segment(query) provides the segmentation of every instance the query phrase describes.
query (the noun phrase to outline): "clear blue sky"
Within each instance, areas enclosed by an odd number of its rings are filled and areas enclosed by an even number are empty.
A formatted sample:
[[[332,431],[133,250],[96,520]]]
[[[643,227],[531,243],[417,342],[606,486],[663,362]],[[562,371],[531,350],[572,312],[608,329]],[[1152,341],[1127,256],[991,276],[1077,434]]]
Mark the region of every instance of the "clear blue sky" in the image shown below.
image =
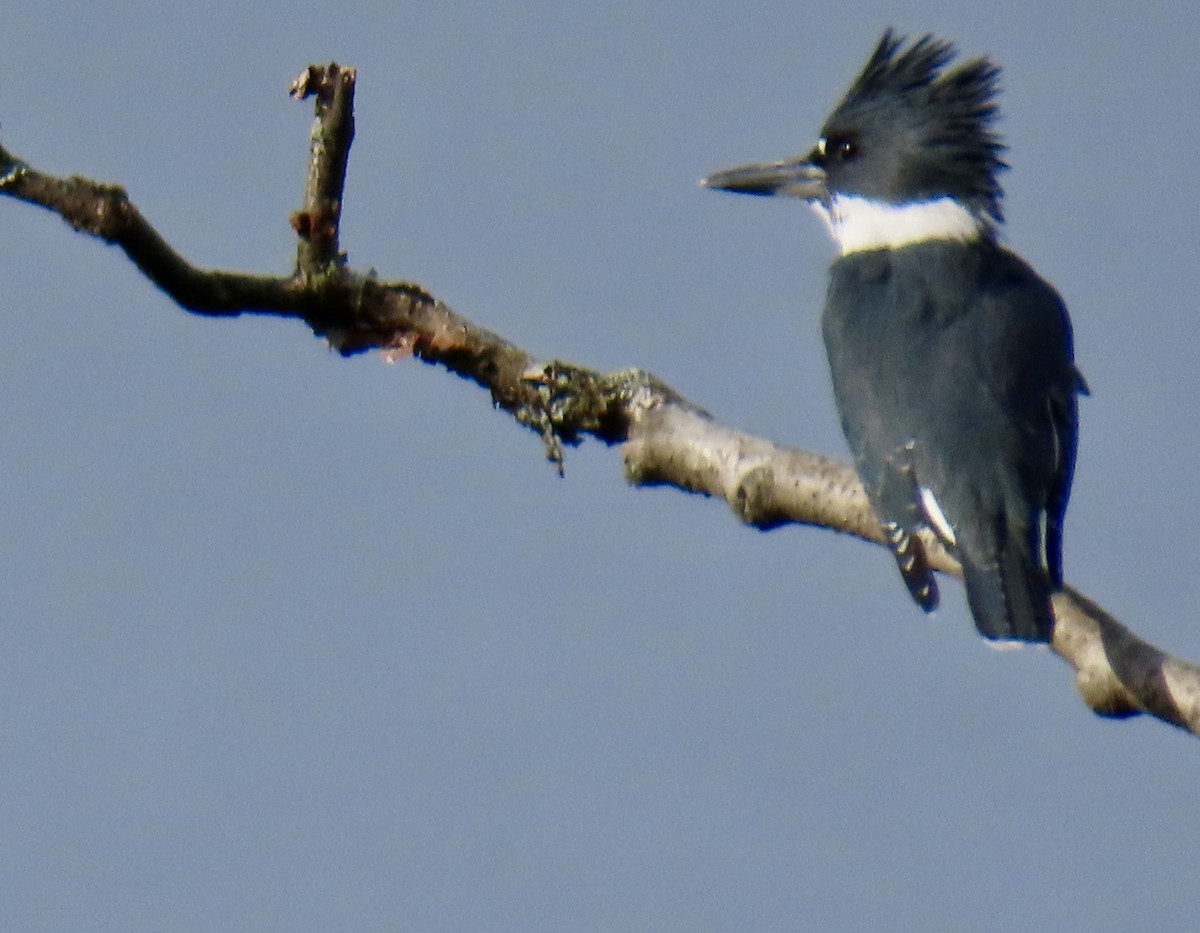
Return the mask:
[[[885,553],[840,536],[797,527],[763,535],[738,526],[720,502],[624,486],[618,452],[593,444],[569,454],[565,480],[542,462],[539,440],[490,408],[485,393],[427,366],[340,359],[291,322],[202,320],[180,313],[115,251],[78,237],[46,213],[0,200],[0,727],[0,928],[7,930],[1168,930],[1196,925],[1198,743],[1154,721],[1101,722],[1076,699],[1067,667],[1046,652],[993,653],[976,638],[956,583],[931,621],[910,605]],[[816,322],[831,244],[801,206],[717,195],[694,184],[708,170],[803,151],[884,26],[935,31],[1004,65],[1008,239],[1062,290],[1074,314],[1079,361],[1091,383],[1065,551],[1068,578],[1161,647],[1200,659],[1196,557],[1200,535],[1196,280],[1199,10],[1186,4],[910,3],[505,3],[330,5],[299,3],[11,4],[0,28],[0,139],[41,168],[120,182],[177,248],[201,264],[286,273],[295,248],[286,215],[299,204],[312,108],[289,101],[285,88],[308,62],[335,59],[359,67],[358,126],[342,233],[354,265],[422,283],[461,312],[537,352],[605,368],[646,366],[731,425],[842,457]]]

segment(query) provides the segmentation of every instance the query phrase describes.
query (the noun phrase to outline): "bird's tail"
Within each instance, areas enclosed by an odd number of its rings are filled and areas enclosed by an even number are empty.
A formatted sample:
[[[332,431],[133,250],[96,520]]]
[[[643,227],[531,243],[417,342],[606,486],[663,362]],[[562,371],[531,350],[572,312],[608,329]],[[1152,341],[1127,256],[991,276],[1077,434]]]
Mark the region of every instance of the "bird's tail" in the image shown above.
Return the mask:
[[[1035,557],[1031,535],[1009,525],[1002,519],[983,523],[970,542],[959,540],[959,550],[969,606],[979,632],[987,639],[1050,643],[1053,637],[1052,589],[1048,575]]]

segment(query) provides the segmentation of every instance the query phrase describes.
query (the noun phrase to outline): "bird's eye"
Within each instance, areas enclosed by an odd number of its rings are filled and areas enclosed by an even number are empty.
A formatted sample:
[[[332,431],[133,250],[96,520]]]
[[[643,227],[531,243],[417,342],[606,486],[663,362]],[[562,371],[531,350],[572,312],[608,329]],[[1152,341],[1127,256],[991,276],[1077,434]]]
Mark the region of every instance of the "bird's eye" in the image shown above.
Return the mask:
[[[826,156],[829,160],[842,163],[851,162],[859,156],[859,147],[856,140],[848,136],[836,136],[828,140],[826,146]]]

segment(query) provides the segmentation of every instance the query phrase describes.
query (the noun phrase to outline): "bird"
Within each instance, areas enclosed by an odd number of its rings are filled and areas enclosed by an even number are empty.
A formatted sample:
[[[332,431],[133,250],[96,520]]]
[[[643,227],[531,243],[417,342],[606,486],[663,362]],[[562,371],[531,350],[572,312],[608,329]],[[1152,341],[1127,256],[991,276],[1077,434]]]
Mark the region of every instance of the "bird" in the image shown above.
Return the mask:
[[[986,57],[961,61],[954,43],[926,34],[912,40],[885,29],[862,70],[826,119],[813,149],[803,156],[719,171],[701,180],[701,186],[737,193],[800,198],[814,208],[836,244],[821,319],[835,402],[854,465],[911,597],[927,613],[938,607],[939,595],[923,533],[932,535],[961,565],[969,609],[980,634],[991,642],[1044,643],[1054,640],[1053,593],[1063,588],[1063,526],[1078,450],[1078,398],[1089,390],[1075,362],[1073,328],[1060,293],[1000,239],[1005,144],[997,130],[1000,67]]]

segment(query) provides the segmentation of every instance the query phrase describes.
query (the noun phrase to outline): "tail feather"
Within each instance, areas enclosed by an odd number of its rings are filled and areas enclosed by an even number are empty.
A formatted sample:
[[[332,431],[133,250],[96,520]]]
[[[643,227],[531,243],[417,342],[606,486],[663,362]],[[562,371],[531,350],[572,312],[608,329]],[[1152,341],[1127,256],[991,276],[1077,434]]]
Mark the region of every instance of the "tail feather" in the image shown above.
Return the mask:
[[[1053,637],[1052,589],[1048,575],[1035,558],[1030,535],[1011,528],[1001,519],[977,529],[972,541],[960,541],[960,553],[968,602],[978,630],[986,639],[1050,642]]]

